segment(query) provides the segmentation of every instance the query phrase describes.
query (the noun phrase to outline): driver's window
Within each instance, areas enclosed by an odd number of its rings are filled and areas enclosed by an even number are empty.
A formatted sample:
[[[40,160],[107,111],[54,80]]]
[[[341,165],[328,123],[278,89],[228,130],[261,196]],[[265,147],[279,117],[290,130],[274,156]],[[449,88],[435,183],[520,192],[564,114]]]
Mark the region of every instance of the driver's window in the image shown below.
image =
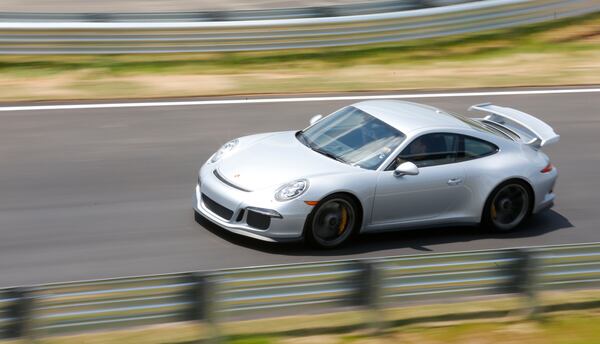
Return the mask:
[[[388,169],[392,170],[402,163],[408,161],[412,162],[420,168],[425,167],[451,163],[455,161],[457,151],[459,142],[458,135],[449,133],[434,133],[423,135],[415,139],[401,152]]]

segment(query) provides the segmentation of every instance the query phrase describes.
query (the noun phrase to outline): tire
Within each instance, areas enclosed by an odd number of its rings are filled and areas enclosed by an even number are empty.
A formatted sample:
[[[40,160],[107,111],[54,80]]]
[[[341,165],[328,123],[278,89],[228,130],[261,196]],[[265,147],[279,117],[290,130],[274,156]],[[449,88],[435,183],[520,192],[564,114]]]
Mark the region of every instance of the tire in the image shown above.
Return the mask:
[[[526,182],[519,180],[509,180],[497,186],[492,192],[486,201],[482,216],[482,226],[486,229],[492,232],[503,233],[514,231],[526,219],[531,215],[533,200],[533,195],[530,187]]]
[[[362,215],[359,207],[357,203],[352,197],[345,194],[335,194],[327,197],[320,201],[309,215],[306,220],[304,233],[305,239],[311,246],[321,248],[333,248],[342,246],[351,241],[358,231],[362,222]]]

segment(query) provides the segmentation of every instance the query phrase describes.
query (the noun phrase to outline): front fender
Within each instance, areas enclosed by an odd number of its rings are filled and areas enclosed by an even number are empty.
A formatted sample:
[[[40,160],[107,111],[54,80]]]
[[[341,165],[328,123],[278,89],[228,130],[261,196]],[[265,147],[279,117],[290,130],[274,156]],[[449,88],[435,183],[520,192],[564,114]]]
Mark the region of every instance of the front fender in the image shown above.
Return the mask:
[[[309,179],[310,186],[306,193],[302,196],[306,201],[319,201],[335,193],[346,193],[355,197],[358,201],[362,209],[362,218],[361,231],[371,221],[371,217],[378,172],[376,171],[360,169],[358,166],[357,171],[353,173],[336,174],[332,175],[314,177]]]

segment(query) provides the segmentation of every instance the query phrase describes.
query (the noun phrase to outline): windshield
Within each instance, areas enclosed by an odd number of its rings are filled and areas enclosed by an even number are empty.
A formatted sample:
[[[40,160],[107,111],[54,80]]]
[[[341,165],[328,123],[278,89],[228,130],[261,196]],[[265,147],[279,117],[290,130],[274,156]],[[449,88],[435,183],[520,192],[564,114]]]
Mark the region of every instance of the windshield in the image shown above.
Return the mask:
[[[350,106],[342,109],[326,117],[307,129],[296,134],[299,140],[317,152],[337,160],[351,165],[373,170],[378,168],[383,162],[405,138],[404,134],[380,120],[354,107]]]

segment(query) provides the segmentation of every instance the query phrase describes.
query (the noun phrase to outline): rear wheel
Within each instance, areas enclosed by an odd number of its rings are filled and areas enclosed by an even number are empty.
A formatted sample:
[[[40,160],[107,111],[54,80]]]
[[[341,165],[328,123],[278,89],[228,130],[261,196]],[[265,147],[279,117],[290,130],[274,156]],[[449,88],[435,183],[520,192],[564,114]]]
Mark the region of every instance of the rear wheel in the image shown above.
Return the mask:
[[[483,225],[487,228],[497,232],[508,232],[513,230],[521,224],[525,218],[529,217],[532,201],[532,196],[527,185],[521,181],[515,180],[503,183],[496,188],[489,197],[484,210],[483,217]]]
[[[331,248],[340,246],[348,242],[355,233],[360,225],[359,220],[358,206],[352,197],[342,194],[330,196],[319,202],[316,207],[307,218],[305,232],[305,236],[308,242],[315,246],[325,248]]]

